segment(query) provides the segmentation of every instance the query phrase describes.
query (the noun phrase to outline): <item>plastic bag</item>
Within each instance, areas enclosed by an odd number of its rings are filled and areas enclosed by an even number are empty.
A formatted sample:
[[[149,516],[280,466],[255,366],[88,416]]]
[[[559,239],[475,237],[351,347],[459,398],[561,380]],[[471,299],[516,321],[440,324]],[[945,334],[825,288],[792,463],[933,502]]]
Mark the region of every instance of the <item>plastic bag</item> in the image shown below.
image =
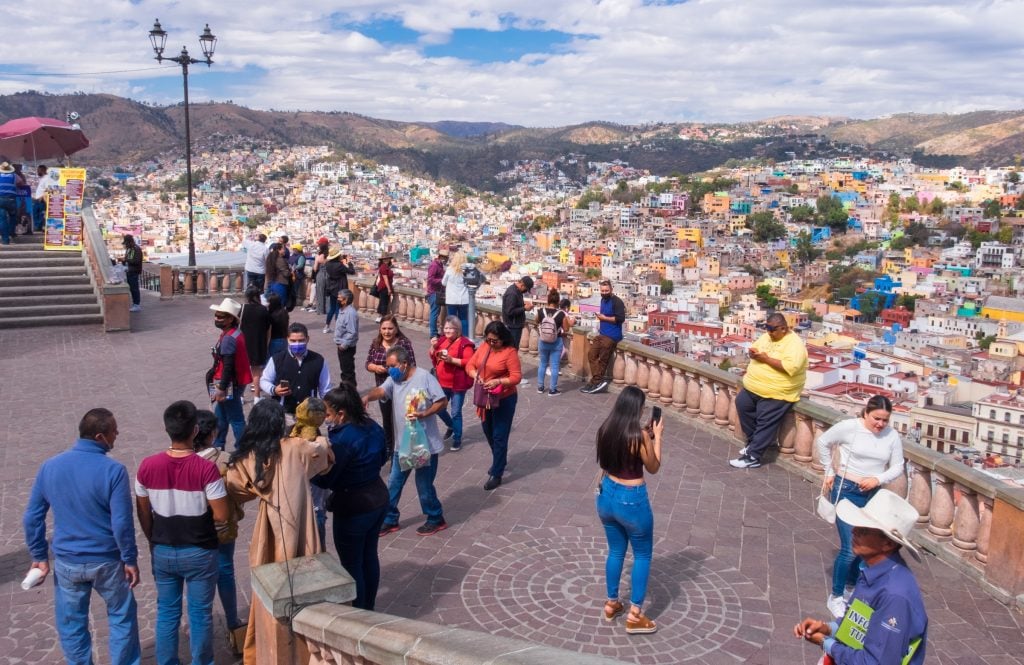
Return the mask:
[[[430,463],[431,455],[427,435],[423,424],[419,419],[406,422],[401,435],[398,448],[398,458],[400,469],[405,472],[423,467]]]

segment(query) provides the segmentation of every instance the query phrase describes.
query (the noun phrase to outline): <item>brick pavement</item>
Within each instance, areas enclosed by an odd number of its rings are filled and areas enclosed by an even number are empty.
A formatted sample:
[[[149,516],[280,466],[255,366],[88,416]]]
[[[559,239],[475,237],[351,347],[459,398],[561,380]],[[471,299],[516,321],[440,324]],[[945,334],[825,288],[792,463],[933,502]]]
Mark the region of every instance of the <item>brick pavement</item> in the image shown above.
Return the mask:
[[[520,397],[505,484],[492,494],[481,490],[490,456],[470,406],[466,406],[467,442],[462,451],[443,455],[436,484],[451,528],[430,538],[416,537],[413,528],[421,523],[414,486],[409,482],[402,500],[402,530],[381,541],[383,575],[378,611],[609,656],[634,663],[814,663],[818,654],[788,635],[792,624],[805,614],[822,616],[836,537],[833,529],[813,518],[810,509],[815,487],[778,467],[736,472],[725,464],[735,449],[730,438],[674,415],[668,424],[662,471],[649,482],[657,530],[648,607],[661,628],[655,635],[626,637],[622,625],[602,622],[604,538],[592,504],[596,468],[592,448],[596,430],[615,395],[586,396],[574,391],[576,384],[565,377],[565,394],[556,398],[536,394],[535,369]],[[121,430],[114,453],[133,473],[141,459],[166,445],[160,419],[163,408],[174,399],[204,400],[203,376],[215,335],[208,301],[179,300],[159,303],[147,293],[133,333],[105,335],[94,327],[0,331],[0,420],[2,424],[0,592],[0,615],[8,615],[0,631],[0,663],[60,663],[53,622],[51,585],[23,592],[18,585],[28,566],[20,518],[38,464],[71,443],[79,417],[94,405],[113,409]],[[930,615],[929,663],[1022,663],[1021,616],[993,600],[944,563],[929,557],[914,565]],[[145,662],[153,662],[154,590],[148,564],[142,557],[143,582],[138,591]],[[310,324],[313,349],[324,353],[336,371],[336,357],[317,317],[297,311],[292,318]],[[106,661],[102,602],[93,603],[100,663]],[[239,579],[247,580],[247,522],[236,555]],[[359,349],[364,351],[376,326],[364,318]],[[217,663],[234,663],[222,640],[218,640]],[[423,331],[407,330],[420,351],[427,343]],[[240,605],[247,608],[249,593],[240,587]],[[361,388],[372,385],[368,375],[360,376]],[[628,596],[628,575],[623,579],[622,594]],[[214,621],[223,625],[218,605]]]

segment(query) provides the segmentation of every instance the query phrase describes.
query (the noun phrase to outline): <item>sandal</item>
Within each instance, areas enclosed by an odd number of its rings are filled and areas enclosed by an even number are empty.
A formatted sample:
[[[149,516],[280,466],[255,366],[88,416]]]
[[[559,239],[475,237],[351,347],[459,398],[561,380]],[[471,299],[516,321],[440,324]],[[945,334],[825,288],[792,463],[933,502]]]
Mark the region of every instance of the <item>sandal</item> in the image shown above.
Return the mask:
[[[625,609],[623,603],[617,600],[610,600],[605,603],[604,610],[604,617],[606,622],[612,622],[615,618],[624,613]]]
[[[626,621],[626,632],[629,634],[648,634],[656,632],[657,628],[656,623],[640,612],[635,612],[630,611]]]

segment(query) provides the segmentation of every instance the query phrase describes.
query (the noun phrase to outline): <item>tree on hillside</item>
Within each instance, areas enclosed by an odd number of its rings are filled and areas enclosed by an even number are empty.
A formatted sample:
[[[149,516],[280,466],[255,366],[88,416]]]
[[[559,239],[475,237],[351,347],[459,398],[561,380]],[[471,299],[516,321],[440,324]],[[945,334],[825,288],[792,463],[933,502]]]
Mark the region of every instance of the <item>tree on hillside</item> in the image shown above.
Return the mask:
[[[938,197],[933,197],[926,207],[926,212],[936,215],[940,215],[944,212],[946,205],[942,199]]]
[[[796,253],[798,261],[804,266],[812,262],[822,254],[821,250],[815,247],[812,242],[810,234],[806,231],[801,231],[797,239],[796,246]]]
[[[989,219],[998,219],[1001,215],[1001,206],[998,200],[992,199],[994,200],[989,200],[984,203],[983,212],[983,217]]]
[[[1019,172],[1015,171],[1011,171],[1007,176],[1007,181],[1012,184],[1016,184],[1021,181],[1021,177]]]
[[[582,194],[575,207],[578,209],[587,209],[591,202],[605,203],[608,199],[601,190],[589,189]]]
[[[662,295],[668,295],[672,294],[674,287],[674,281],[667,279],[662,279],[660,289]]]
[[[746,217],[746,226],[753,231],[753,239],[758,242],[765,242],[775,240],[786,236],[786,228],[781,222],[777,221],[771,212],[759,212],[751,214]]]
[[[815,211],[813,207],[805,204],[801,204],[792,208],[790,211],[790,216],[793,222],[800,223],[809,223],[815,221]]]
[[[847,229],[847,223],[849,216],[840,199],[834,196],[822,195],[816,201],[816,205],[818,213],[818,218],[821,223],[828,226],[835,232],[844,234]]]
[[[762,284],[757,287],[755,292],[759,300],[763,302],[768,309],[775,309],[778,304],[778,298],[771,292],[771,288],[767,284]]]
[[[903,294],[896,300],[895,304],[898,308],[901,306],[912,312],[915,311],[916,302],[919,297],[908,294]]]

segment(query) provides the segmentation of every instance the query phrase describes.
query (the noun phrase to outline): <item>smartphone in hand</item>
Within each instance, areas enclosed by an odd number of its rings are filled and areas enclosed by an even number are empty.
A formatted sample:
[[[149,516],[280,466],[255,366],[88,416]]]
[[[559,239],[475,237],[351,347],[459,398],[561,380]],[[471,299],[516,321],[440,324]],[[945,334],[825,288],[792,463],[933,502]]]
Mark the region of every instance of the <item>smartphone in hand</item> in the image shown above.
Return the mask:
[[[662,410],[660,406],[653,406],[652,411],[652,423],[660,422],[662,418]]]

